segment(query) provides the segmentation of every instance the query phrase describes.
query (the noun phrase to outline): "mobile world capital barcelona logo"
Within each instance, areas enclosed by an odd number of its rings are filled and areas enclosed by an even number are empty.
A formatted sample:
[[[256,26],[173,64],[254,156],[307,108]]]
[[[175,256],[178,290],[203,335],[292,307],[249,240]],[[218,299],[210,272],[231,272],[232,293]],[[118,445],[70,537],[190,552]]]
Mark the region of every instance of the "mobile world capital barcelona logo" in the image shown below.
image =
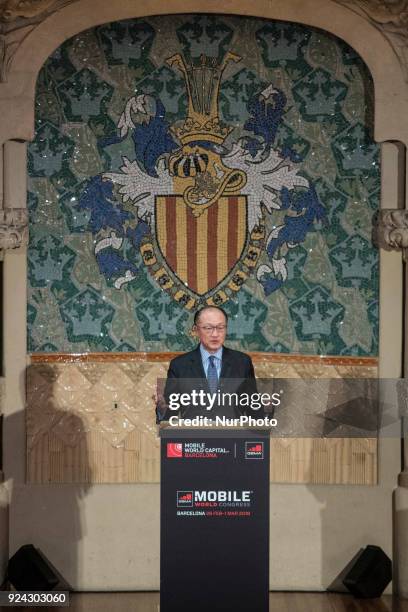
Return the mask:
[[[167,458],[213,459],[219,458],[229,454],[231,450],[223,446],[223,447],[218,446],[216,447],[207,446],[205,442],[187,442],[183,443],[167,442]]]
[[[245,459],[264,459],[264,444],[261,440],[260,442],[245,442]]]
[[[182,458],[183,456],[183,447],[182,443],[178,443],[171,442],[167,443],[167,458]]]

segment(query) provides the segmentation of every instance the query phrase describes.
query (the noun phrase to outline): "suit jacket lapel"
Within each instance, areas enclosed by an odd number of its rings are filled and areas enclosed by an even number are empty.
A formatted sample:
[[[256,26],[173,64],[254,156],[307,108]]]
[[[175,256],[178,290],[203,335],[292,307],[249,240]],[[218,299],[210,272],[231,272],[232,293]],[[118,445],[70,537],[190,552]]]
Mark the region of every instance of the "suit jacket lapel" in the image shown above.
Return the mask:
[[[208,383],[202,362],[200,348],[199,344],[196,349],[193,351],[191,353],[190,367],[189,378],[194,379],[200,379],[200,382],[195,383],[195,387],[200,388],[207,392],[209,391]]]
[[[202,363],[200,348],[200,344],[191,354],[191,378],[198,378],[206,380],[206,377]]]
[[[229,378],[231,377],[232,369],[231,351],[227,348],[223,347],[221,372],[220,377],[221,378]]]

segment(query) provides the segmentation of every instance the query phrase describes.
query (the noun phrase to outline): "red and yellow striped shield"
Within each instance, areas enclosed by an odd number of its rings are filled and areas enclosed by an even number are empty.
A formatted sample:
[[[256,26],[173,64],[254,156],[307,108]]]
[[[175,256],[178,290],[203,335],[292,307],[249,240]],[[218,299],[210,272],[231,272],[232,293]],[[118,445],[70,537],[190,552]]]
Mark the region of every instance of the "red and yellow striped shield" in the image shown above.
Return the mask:
[[[201,296],[213,290],[232,270],[243,254],[247,238],[247,204],[245,195],[221,197],[199,216],[195,216],[190,208],[178,194],[170,196],[157,196],[156,201],[155,219],[156,225],[156,238],[162,254],[168,266],[191,291]]]

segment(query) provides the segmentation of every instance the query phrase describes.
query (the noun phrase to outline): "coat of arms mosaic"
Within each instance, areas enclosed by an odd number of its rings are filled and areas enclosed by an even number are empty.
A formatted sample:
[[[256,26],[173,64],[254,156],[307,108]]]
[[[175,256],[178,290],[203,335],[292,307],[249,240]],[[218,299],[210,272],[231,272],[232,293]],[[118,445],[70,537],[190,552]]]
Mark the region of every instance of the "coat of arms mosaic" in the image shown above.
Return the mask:
[[[114,23],[92,29],[66,42],[47,61],[38,81],[36,137],[29,150],[30,207],[33,224],[29,258],[30,281],[29,322],[30,350],[95,350],[188,349],[192,341],[181,334],[193,311],[202,304],[222,304],[232,316],[231,339],[236,348],[285,352],[373,355],[377,352],[378,258],[370,237],[371,218],[378,206],[379,181],[378,150],[370,135],[371,81],[363,64],[348,46],[328,34],[304,26],[242,17],[180,15]]]

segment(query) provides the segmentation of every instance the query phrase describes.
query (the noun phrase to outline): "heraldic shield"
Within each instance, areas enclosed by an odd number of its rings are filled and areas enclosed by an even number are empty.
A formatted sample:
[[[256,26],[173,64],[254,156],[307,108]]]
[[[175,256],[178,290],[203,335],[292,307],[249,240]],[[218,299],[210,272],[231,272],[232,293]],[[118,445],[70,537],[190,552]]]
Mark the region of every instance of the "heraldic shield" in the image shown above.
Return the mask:
[[[247,212],[247,200],[245,195],[222,196],[198,216],[185,202],[182,195],[169,195],[167,196],[157,196],[155,200],[156,240],[161,253],[167,267],[182,283],[191,292],[202,298],[207,297],[236,270],[246,250],[248,239]]]

